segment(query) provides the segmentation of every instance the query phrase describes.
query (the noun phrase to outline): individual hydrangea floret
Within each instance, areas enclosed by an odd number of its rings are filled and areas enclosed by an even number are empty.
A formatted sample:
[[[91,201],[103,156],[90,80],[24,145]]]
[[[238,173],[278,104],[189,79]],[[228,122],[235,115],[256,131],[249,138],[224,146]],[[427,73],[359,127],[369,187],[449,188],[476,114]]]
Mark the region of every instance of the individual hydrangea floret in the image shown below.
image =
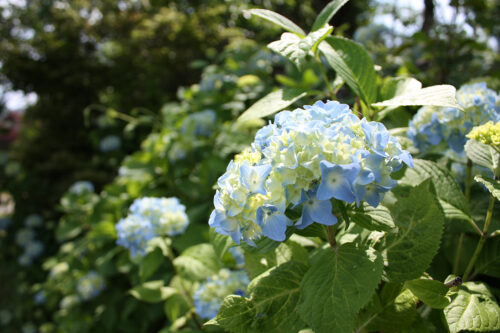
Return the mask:
[[[125,218],[120,220],[120,222],[115,226],[117,233],[118,241],[117,239],[117,244],[129,249],[133,258],[135,258],[138,254],[145,255],[148,242],[154,237],[153,229],[151,223],[147,220],[139,216],[134,215],[130,215]]]
[[[76,195],[80,195],[87,192],[94,192],[94,188],[93,184],[89,181],[77,181],[70,187],[69,192]]]
[[[493,122],[489,122],[483,125],[476,127],[475,126],[467,136],[470,139],[472,139],[493,147],[498,151],[500,151],[500,121],[495,124]]]
[[[77,287],[78,294],[82,300],[89,300],[98,296],[102,291],[105,287],[105,281],[97,272],[93,271],[89,271],[89,272],[78,280]]]
[[[176,197],[168,198],[160,198],[146,197],[135,200],[134,202],[130,207],[130,213],[134,215],[140,216],[148,220],[151,224],[155,235],[160,236],[166,235],[171,236],[183,234],[189,223],[188,217],[185,212],[186,208],[180,202]]]
[[[102,152],[108,152],[116,150],[120,148],[121,146],[121,140],[118,136],[114,135],[108,135],[101,140],[99,144],[99,147]]]
[[[199,288],[194,292],[194,304],[198,315],[204,319],[210,319],[216,317],[220,307],[225,297],[232,294],[244,296],[249,280],[247,275],[243,270],[237,271],[231,271],[227,269],[221,269],[218,274],[208,278],[200,284]]]
[[[456,96],[458,104],[464,109],[462,111],[455,108],[443,107],[425,106],[421,108],[409,123],[408,137],[413,141],[415,146],[422,152],[427,152],[434,146],[444,143],[457,153],[463,152],[466,141],[466,134],[474,127],[490,121],[496,122],[500,121],[500,96],[492,90],[488,89],[485,83],[476,83],[462,86],[457,92]]]
[[[42,217],[40,215],[36,214],[31,214],[26,217],[24,221],[24,225],[29,228],[32,228],[39,227],[42,225],[43,221]]]
[[[208,224],[219,233],[230,236],[238,245],[241,239],[255,247],[255,240],[263,236],[282,242],[286,237],[286,229],[292,226],[302,229],[315,222],[327,225],[334,225],[338,221],[332,213],[331,198],[358,205],[364,200],[374,207],[379,204],[384,194],[398,183],[389,176],[405,164],[412,167],[412,156],[403,149],[395,137],[391,136],[383,124],[359,119],[346,105],[331,101],[325,103],[321,102],[292,111],[284,111],[277,114],[274,122],[260,129],[250,147],[234,158],[229,164],[225,173],[218,180],[218,189],[214,198],[214,208]],[[295,223],[286,214],[286,209],[299,209],[303,213]]]

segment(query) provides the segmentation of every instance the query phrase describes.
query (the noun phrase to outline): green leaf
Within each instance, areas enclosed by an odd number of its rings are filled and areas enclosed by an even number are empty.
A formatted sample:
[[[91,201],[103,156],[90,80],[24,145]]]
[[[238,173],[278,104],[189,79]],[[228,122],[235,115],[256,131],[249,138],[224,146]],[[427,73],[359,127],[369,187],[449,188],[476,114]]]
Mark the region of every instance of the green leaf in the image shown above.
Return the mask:
[[[217,325],[222,327],[231,332],[238,333],[243,333],[258,332],[252,325],[257,313],[253,302],[246,298],[240,296],[230,295],[225,298],[216,317],[205,324],[206,325]]]
[[[319,29],[329,22],[332,18],[349,0],[333,0],[325,6],[318,16],[313,24],[311,31],[315,31]]]
[[[166,315],[170,322],[174,323],[173,322],[179,318],[185,315],[191,308],[188,302],[184,296],[178,293],[177,293],[168,297],[165,302],[164,309]]]
[[[475,140],[468,140],[465,146],[465,151],[469,159],[476,164],[487,168],[494,172],[498,166],[500,154],[492,147],[482,143]]]
[[[397,232],[388,234],[386,238],[386,274],[388,279],[392,282],[403,282],[406,280],[418,278],[429,266],[433,258],[436,254],[439,248],[444,222],[444,217],[435,195],[434,185],[433,187],[431,180],[427,180],[416,187],[411,189],[408,197],[398,198],[397,202],[391,211],[392,216],[395,223],[398,228]]]
[[[478,282],[467,282],[460,286],[456,294],[452,296],[452,302],[443,310],[451,333],[455,333],[464,330],[480,331],[480,332],[497,330],[500,329],[500,308],[495,301],[494,297],[488,289],[485,284]]]
[[[361,207],[353,210],[349,210],[348,214],[351,220],[360,226],[366,229],[374,231],[388,231],[396,227],[390,213],[389,209],[381,205],[375,208],[364,202]]]
[[[429,178],[433,181],[439,202],[447,219],[459,219],[468,221],[472,220],[471,214],[465,198],[459,186],[449,171],[433,162],[425,160],[413,159],[414,165],[413,169],[408,168],[404,177],[398,182],[402,185],[407,185],[414,186]]]
[[[417,297],[423,302],[433,308],[439,309],[443,309],[450,303],[450,299],[446,295],[450,289],[446,285],[439,281],[426,279],[414,279],[416,280],[407,281],[404,286],[407,288]]]
[[[438,85],[416,90],[412,90],[396,96],[394,98],[380,102],[371,104],[374,106],[384,107],[395,106],[418,106],[422,105],[429,106],[433,106],[452,107],[461,109],[456,100],[456,88],[450,85]]]
[[[163,301],[177,292],[175,288],[164,286],[163,280],[156,280],[147,282],[133,288],[129,292],[132,296],[139,300],[151,303],[155,303]]]
[[[326,38],[324,42],[319,45],[319,48],[329,64],[346,83],[368,106],[376,100],[376,73],[374,69],[374,65],[370,56],[361,45],[353,41],[344,38],[332,36]]]
[[[220,234],[215,231],[215,228],[210,228],[209,234],[210,242],[219,258],[222,259],[226,251],[231,247],[235,245],[236,245],[232,240],[230,236]]]
[[[189,280],[201,280],[217,273],[221,267],[221,263],[212,245],[210,244],[202,243],[188,248],[178,257],[174,259],[173,263],[176,268],[179,275]]]
[[[255,103],[240,116],[237,120],[238,122],[245,121],[253,119],[262,118],[273,114],[278,111],[282,110],[292,104],[299,99],[307,95],[307,92],[301,89],[289,88],[279,89],[270,93]]]
[[[156,248],[155,250],[148,253],[142,260],[139,267],[139,274],[142,281],[145,281],[153,275],[165,259],[160,248]]]
[[[292,33],[285,32],[281,36],[280,40],[268,44],[268,47],[275,52],[287,58],[295,64],[300,71],[306,58],[310,51],[314,52],[320,42],[330,34],[333,28],[327,25],[319,30],[308,34],[304,39]]]
[[[250,9],[248,10],[244,10],[244,13],[257,16],[262,18],[279,26],[286,30],[296,34],[302,37],[307,34],[298,26],[290,20],[283,16],[275,12],[269,10],[263,9]]]
[[[388,283],[383,287],[379,297],[376,293],[368,308],[368,313],[363,316],[369,315],[365,324],[368,331],[372,331],[395,332],[408,327],[412,324],[417,315],[416,307],[417,303],[416,297],[407,289],[402,290],[401,285]]]
[[[488,239],[477,260],[475,267],[474,275],[479,274],[483,274],[494,277],[500,278],[500,239],[497,237]]]
[[[420,90],[422,86],[421,82],[413,78],[401,77],[390,77],[385,79],[382,86],[380,90],[379,98],[383,100],[388,100],[393,98],[397,96]],[[391,112],[397,109],[400,106],[388,106],[377,112],[377,121],[380,121]]]
[[[251,279],[252,279],[275,266],[277,266],[292,260],[306,264],[308,260],[308,251],[298,244],[292,241],[288,241],[285,243],[281,243],[274,251],[263,254],[259,253],[253,253],[245,251],[244,255],[245,257],[245,269]]]
[[[355,317],[357,313],[371,298],[373,293],[381,278],[383,266],[382,258],[371,248],[367,249],[358,247],[352,243],[342,244],[336,251],[330,247],[319,250],[312,263],[311,267],[305,275],[301,283],[302,302],[299,306],[300,316],[317,333],[327,333],[334,332],[343,333],[352,332],[355,324]]]
[[[494,179],[484,177],[480,175],[474,176],[474,180],[484,185],[488,190],[496,199],[500,201],[500,184],[499,182],[494,180]]]
[[[297,332],[306,325],[300,318],[297,307],[300,296],[300,283],[307,269],[306,265],[294,261],[290,261],[271,269],[254,279],[249,286],[248,290],[255,305],[256,312],[262,315],[256,319],[257,328],[262,332]]]

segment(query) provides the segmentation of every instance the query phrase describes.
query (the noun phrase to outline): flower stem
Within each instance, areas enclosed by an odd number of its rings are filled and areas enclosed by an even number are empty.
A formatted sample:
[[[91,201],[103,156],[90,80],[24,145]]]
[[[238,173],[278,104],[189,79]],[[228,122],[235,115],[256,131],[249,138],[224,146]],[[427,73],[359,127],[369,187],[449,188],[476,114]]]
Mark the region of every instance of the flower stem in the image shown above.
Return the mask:
[[[468,205],[470,201],[470,197],[472,182],[472,161],[469,159],[467,159],[466,175],[465,188],[465,198]],[[459,265],[460,259],[462,253],[462,249],[465,233],[461,232],[459,236],[456,250],[454,263],[453,268],[453,273],[458,274]]]
[[[463,276],[463,280],[466,281],[470,274],[473,268],[478,257],[481,252],[487,237],[488,230],[492,219],[493,210],[495,201],[495,198],[492,194],[490,197],[489,205],[482,234],[478,244],[473,254],[472,258],[471,258]]]
[[[467,161],[466,175],[465,190],[465,197],[468,204],[470,200],[471,187],[472,183],[472,162],[469,158]]]
[[[462,232],[459,237],[454,260],[453,269],[453,274],[458,274],[458,272],[460,260],[465,233]]]
[[[335,250],[337,250],[337,245],[335,237],[335,232],[333,226],[325,226],[326,232],[330,246]]]
[[[336,95],[331,84],[329,80],[325,69],[323,65],[319,56],[319,53],[317,53],[316,56],[317,63],[319,64],[319,67],[323,78],[328,88],[330,96],[330,98],[336,98]]]

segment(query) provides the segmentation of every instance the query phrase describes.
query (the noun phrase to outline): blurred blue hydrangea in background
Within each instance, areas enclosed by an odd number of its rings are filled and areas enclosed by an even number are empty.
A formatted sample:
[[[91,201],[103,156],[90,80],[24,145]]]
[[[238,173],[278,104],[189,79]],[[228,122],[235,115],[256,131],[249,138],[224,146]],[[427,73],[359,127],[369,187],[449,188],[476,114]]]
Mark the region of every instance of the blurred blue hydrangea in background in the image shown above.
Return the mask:
[[[104,279],[95,271],[90,271],[78,280],[77,287],[78,294],[82,300],[89,300],[96,297],[103,291],[106,286]]]

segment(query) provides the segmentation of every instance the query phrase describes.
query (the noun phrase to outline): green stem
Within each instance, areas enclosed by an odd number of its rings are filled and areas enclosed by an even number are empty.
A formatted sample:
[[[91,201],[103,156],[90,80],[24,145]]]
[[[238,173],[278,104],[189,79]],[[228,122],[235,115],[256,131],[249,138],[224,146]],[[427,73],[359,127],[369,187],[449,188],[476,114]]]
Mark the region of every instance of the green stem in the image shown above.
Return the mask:
[[[350,219],[347,213],[347,211],[345,207],[343,202],[339,200],[337,200],[338,204],[340,208],[341,214],[343,219],[345,220],[346,226],[347,228],[350,224]]]
[[[458,274],[458,272],[460,260],[462,250],[463,242],[465,235],[465,233],[461,233],[458,239],[458,242],[454,260],[453,269],[453,274]]]
[[[466,281],[472,271],[473,268],[478,257],[481,252],[485,242],[487,238],[487,234],[492,218],[493,211],[495,200],[494,196],[492,194],[490,197],[489,205],[486,217],[485,223],[481,237],[471,259],[470,260],[463,277],[463,280]]]
[[[335,237],[335,232],[333,226],[325,226],[326,232],[330,246],[335,250],[337,250],[337,245]]]
[[[470,196],[472,184],[472,162],[469,158],[467,161],[466,173],[465,190],[465,198],[468,205],[470,201]],[[456,250],[454,263],[453,268],[453,273],[458,274],[460,259],[462,253],[463,241],[466,234],[462,232],[459,236],[458,242]],[[479,234],[481,235],[480,229],[476,227],[480,232]]]
[[[316,55],[317,64],[318,62],[319,66],[323,78],[329,90],[330,98],[336,99],[336,95],[331,84],[329,80],[325,69],[322,63],[318,53]]]
[[[465,190],[465,197],[468,204],[470,200],[471,187],[472,183],[472,162],[469,158],[467,161],[466,175]]]

